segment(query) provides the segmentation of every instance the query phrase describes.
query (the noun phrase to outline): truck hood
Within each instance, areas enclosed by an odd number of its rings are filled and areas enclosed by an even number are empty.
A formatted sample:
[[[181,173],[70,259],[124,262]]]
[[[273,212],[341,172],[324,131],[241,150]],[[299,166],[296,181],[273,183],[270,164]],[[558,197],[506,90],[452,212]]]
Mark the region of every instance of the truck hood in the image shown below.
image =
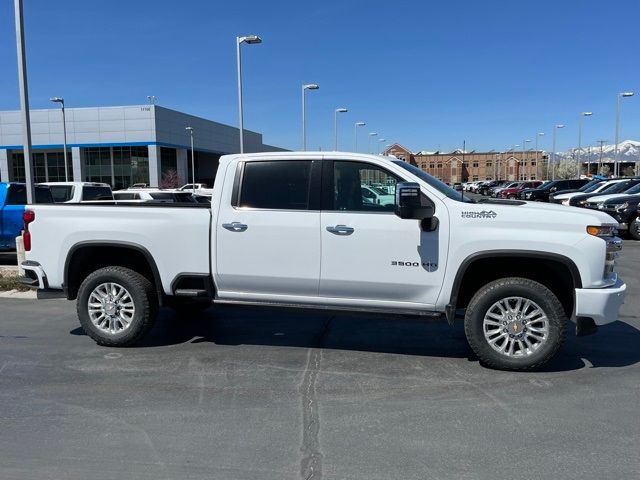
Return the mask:
[[[600,203],[612,198],[620,197],[631,196],[630,194],[616,193],[618,194],[608,194],[598,195],[591,197],[588,198],[587,201],[590,202]]]
[[[502,201],[488,201],[486,202],[460,204],[455,206],[460,210],[458,215],[463,219],[476,220],[486,220],[488,225],[490,221],[512,229],[517,228],[519,224],[526,225],[526,229],[531,229],[534,224],[537,230],[545,231],[562,230],[577,228],[581,230],[588,225],[598,225],[615,223],[608,214],[594,210],[565,206],[558,204],[532,202]]]

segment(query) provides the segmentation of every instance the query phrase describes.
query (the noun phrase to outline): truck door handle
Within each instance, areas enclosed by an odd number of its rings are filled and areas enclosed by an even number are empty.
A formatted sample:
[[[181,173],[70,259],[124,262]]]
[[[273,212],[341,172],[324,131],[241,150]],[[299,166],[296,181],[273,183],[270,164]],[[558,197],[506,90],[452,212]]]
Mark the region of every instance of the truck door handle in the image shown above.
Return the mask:
[[[350,235],[354,232],[354,228],[344,225],[337,225],[335,226],[327,226],[326,229],[329,232],[338,235]]]
[[[231,223],[226,223],[222,224],[222,227],[230,231],[235,232],[243,232],[247,230],[248,226],[245,224],[238,222],[233,222]]]

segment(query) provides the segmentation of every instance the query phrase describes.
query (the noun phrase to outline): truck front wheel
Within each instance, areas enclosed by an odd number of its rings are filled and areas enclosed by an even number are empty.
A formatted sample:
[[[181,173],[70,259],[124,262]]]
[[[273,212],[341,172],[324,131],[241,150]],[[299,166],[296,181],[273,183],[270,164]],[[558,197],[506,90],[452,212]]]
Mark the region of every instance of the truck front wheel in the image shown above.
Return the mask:
[[[152,283],[142,275],[128,268],[113,266],[109,266],[95,271],[86,277],[79,289],[77,301],[77,312],[81,325],[87,334],[100,345],[116,347],[126,347],[135,344],[152,328],[158,309],[157,295]]]
[[[492,368],[508,370],[533,370],[547,363],[557,352],[564,340],[565,334],[566,315],[560,301],[546,286],[532,280],[516,277],[499,279],[488,284],[475,293],[466,310],[465,321],[465,333],[471,347],[482,363]]]

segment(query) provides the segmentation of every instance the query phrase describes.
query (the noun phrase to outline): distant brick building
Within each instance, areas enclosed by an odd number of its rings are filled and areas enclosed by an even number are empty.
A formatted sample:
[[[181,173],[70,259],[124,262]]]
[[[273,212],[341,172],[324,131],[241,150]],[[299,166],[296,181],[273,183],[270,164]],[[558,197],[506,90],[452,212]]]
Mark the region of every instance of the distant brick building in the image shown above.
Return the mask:
[[[510,152],[469,152],[455,151],[446,153],[434,152],[423,152],[413,153],[401,145],[395,144],[385,150],[384,155],[393,155],[420,168],[431,175],[449,184],[468,181],[500,179],[513,180],[533,180],[543,178],[546,170],[545,165],[547,157],[542,151]]]

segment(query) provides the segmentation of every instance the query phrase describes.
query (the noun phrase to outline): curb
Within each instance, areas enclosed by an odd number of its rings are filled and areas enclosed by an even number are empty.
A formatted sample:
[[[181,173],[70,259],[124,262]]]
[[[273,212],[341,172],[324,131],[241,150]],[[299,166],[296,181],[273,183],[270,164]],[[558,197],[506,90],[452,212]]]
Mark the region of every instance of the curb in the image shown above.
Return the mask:
[[[37,299],[36,291],[26,291],[10,290],[8,291],[0,291],[0,298],[9,298],[18,299],[33,300]]]

